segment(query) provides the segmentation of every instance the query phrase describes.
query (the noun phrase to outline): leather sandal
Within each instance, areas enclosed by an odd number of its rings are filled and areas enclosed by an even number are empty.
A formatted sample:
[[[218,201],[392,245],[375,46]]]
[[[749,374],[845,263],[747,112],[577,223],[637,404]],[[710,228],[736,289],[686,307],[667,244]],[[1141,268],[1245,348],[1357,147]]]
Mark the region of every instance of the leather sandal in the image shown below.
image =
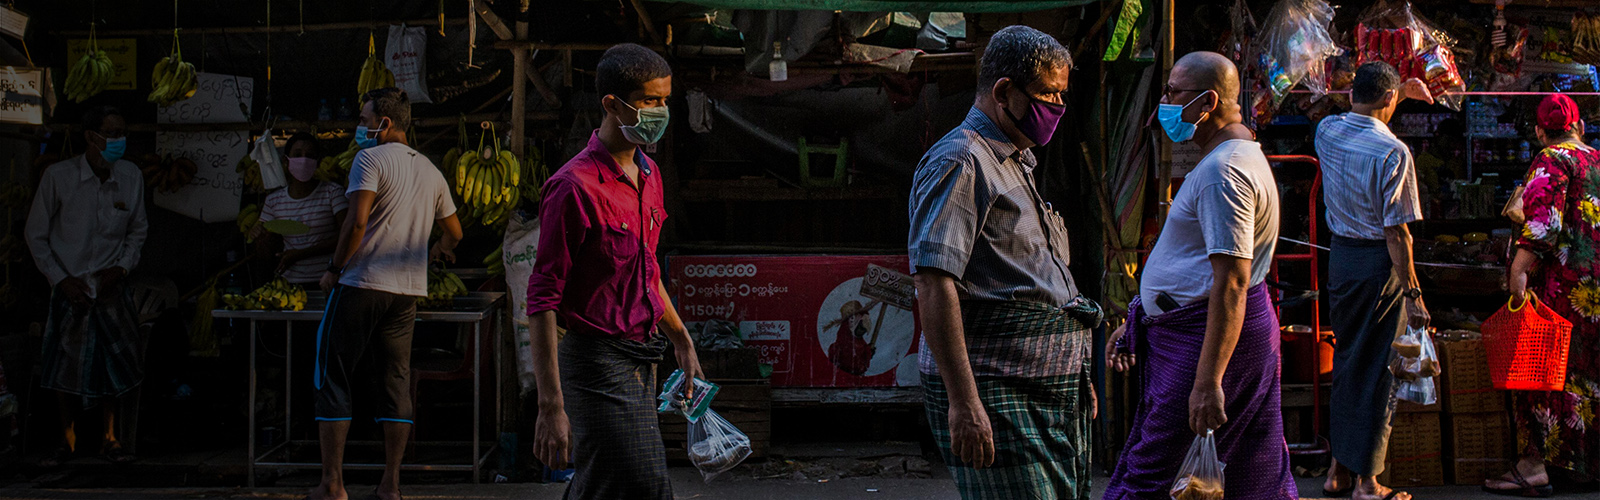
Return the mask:
[[[1504,475],[1497,480],[1515,483],[1517,487],[1505,489],[1490,488],[1486,483],[1481,489],[1485,492],[1496,495],[1535,498],[1547,498],[1553,496],[1553,487],[1548,484],[1535,486],[1530,484],[1523,476],[1517,468],[1513,467],[1508,474],[1510,478]]]

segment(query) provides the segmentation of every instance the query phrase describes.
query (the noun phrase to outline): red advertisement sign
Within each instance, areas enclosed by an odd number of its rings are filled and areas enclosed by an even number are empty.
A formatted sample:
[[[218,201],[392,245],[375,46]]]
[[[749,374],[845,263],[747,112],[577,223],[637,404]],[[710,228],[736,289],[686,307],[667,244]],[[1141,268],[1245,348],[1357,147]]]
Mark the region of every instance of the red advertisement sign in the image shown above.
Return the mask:
[[[683,320],[697,333],[708,326],[736,328],[747,344],[760,350],[761,362],[772,365],[771,385],[781,387],[862,387],[913,386],[918,384],[917,354],[921,331],[912,304],[906,255],[879,256],[677,256],[668,258],[669,286]]]

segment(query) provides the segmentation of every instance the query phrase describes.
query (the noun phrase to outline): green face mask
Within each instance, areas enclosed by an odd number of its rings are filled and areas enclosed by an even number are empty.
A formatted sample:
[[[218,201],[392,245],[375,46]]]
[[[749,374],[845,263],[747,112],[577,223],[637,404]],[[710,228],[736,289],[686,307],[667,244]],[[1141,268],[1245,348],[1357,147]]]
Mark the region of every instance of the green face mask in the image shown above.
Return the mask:
[[[664,105],[656,107],[640,109],[636,108],[619,99],[624,105],[636,111],[638,115],[638,122],[634,125],[624,125],[620,126],[621,131],[627,140],[637,145],[647,145],[656,143],[665,135],[669,121],[669,114],[668,107]]]

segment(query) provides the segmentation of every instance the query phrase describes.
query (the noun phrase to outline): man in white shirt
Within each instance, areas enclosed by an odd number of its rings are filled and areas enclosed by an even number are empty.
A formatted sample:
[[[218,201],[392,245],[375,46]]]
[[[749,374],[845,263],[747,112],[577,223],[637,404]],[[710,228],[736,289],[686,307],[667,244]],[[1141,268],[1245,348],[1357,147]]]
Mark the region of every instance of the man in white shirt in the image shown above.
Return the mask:
[[[40,357],[41,387],[59,392],[63,442],[40,463],[47,467],[59,465],[76,450],[73,414],[80,409],[100,404],[104,418],[103,443],[99,453],[118,464],[134,459],[123,450],[114,433],[117,399],[139,385],[143,376],[143,355],[136,310],[130,293],[122,284],[129,271],[138,263],[147,232],[142,173],[134,164],[121,160],[126,148],[126,123],[116,108],[100,107],[86,112],[83,124],[86,153],[50,166],[43,173],[27,220],[26,239],[36,265],[52,285],[53,293]]]
[[[427,296],[427,262],[441,257],[454,262],[453,250],[463,235],[446,180],[430,161],[407,144],[406,131],[410,121],[410,105],[405,93],[393,87],[373,90],[365,94],[355,140],[364,149],[356,155],[347,187],[348,211],[332,261],[319,284],[330,293],[318,333],[314,375],[316,416],[321,444],[322,483],[308,495],[313,499],[347,499],[342,471],[343,450],[352,415],[351,390],[356,380],[376,378],[384,390],[377,398],[376,420],[382,423],[385,445],[385,470],[374,495],[383,500],[400,500],[398,470],[413,422],[409,361],[417,298]],[[357,374],[357,364],[370,355],[377,375]],[[430,250],[427,242],[436,223],[441,229],[442,239]]]

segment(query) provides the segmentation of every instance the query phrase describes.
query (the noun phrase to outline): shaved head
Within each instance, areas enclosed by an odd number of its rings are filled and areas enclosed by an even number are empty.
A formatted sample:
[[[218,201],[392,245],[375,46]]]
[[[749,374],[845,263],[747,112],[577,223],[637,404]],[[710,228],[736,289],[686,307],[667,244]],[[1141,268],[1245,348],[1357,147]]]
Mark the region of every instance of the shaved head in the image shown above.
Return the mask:
[[[1240,92],[1239,74],[1233,62],[1223,55],[1214,52],[1199,51],[1186,54],[1176,62],[1172,70],[1170,81],[1189,89],[1209,89],[1217,93],[1223,106],[1237,105]]]

